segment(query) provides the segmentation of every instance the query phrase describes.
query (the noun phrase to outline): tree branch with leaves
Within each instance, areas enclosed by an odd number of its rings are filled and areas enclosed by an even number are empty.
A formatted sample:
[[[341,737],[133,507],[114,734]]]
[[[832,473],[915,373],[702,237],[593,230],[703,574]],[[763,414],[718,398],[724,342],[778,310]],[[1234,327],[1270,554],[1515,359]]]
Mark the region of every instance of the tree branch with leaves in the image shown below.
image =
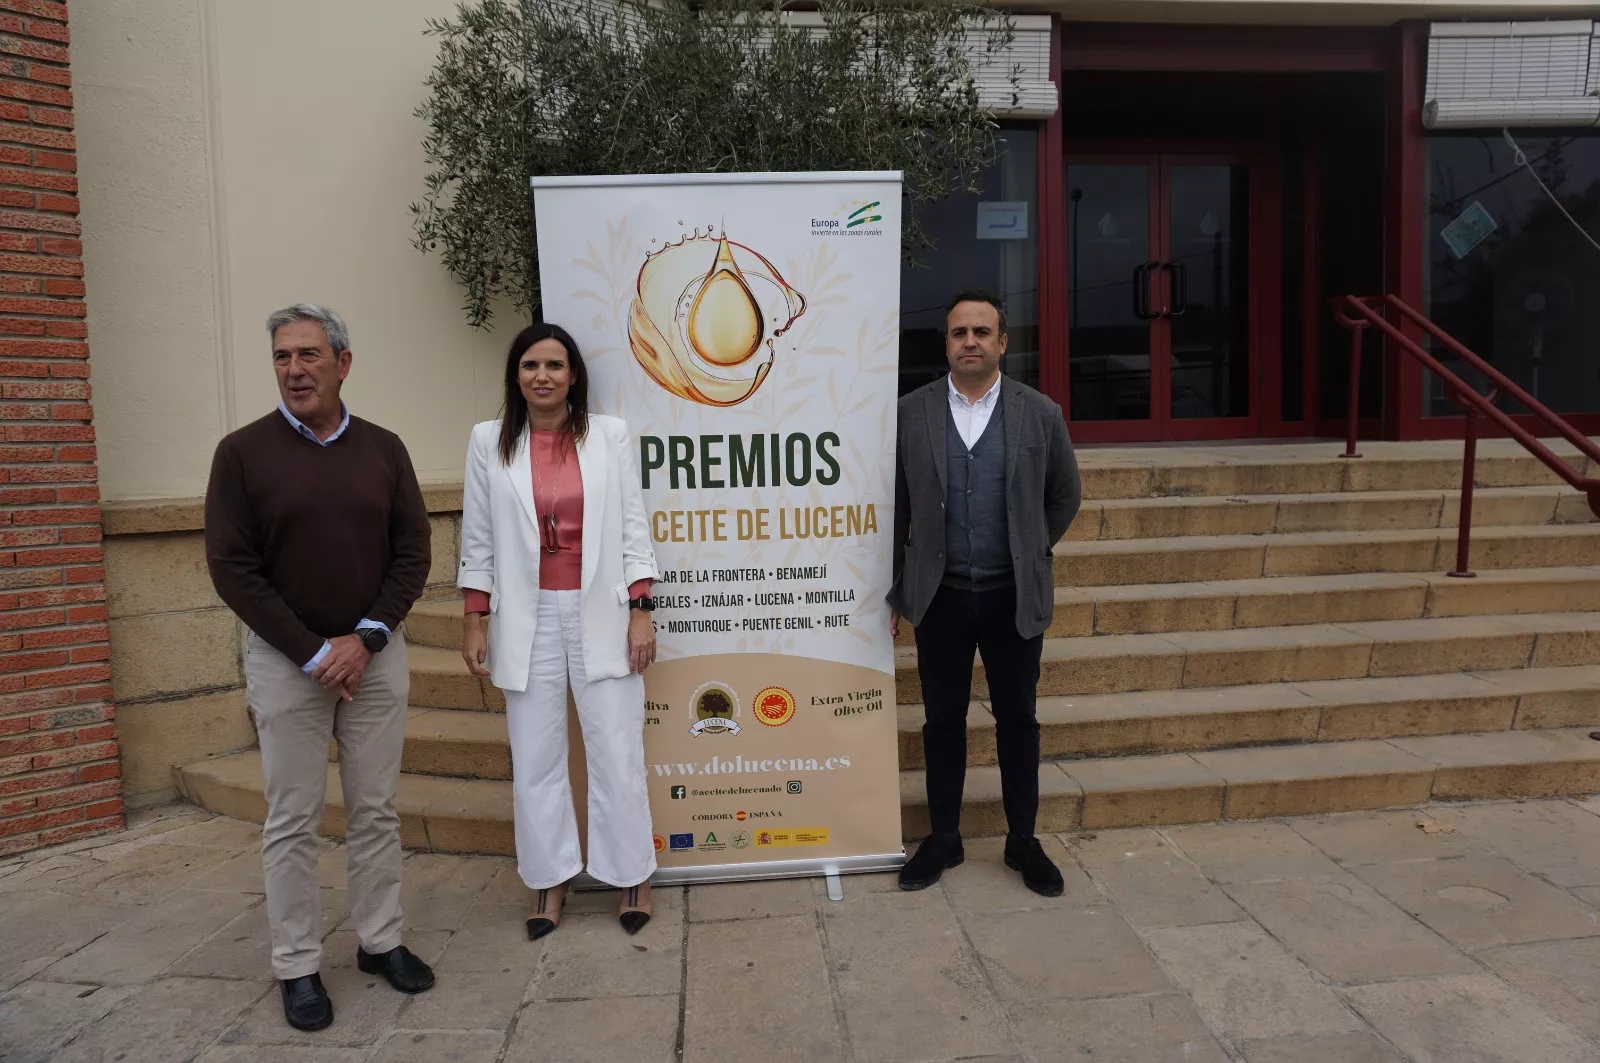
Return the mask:
[[[947,0],[845,0],[823,4],[815,15],[784,17],[762,0],[664,0],[636,5],[625,0],[468,0],[451,19],[429,20],[426,32],[439,39],[438,57],[417,115],[427,124],[425,196],[411,207],[417,248],[438,255],[465,292],[464,312],[472,326],[488,326],[498,299],[530,314],[539,307],[538,265],[528,178],[536,175],[901,170],[905,205],[902,241],[910,258],[932,245],[916,208],[960,191],[976,191],[996,151],[995,122],[980,100],[975,66],[997,68],[1016,88],[1018,73],[1002,67],[1013,32],[1010,17],[993,8]]]

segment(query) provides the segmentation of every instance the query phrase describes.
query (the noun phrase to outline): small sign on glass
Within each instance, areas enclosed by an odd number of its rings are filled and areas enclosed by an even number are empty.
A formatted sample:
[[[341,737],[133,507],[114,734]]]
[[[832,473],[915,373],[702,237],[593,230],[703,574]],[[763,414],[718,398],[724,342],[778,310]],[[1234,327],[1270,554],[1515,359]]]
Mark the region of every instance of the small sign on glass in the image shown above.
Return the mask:
[[[1028,201],[980,201],[977,206],[976,238],[980,240],[1024,240],[1028,238]]]
[[[1441,230],[1441,236],[1457,260],[1462,259],[1497,229],[1497,223],[1480,201],[1475,201]]]

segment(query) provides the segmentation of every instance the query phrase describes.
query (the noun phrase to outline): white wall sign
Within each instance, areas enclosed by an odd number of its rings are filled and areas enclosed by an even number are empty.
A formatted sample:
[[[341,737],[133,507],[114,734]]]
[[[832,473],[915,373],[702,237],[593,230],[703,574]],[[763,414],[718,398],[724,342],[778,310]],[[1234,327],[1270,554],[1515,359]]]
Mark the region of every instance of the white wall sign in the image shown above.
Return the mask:
[[[1026,240],[1029,234],[1028,215],[1028,203],[1024,201],[981,201],[977,204],[976,227],[976,237],[980,240]]]

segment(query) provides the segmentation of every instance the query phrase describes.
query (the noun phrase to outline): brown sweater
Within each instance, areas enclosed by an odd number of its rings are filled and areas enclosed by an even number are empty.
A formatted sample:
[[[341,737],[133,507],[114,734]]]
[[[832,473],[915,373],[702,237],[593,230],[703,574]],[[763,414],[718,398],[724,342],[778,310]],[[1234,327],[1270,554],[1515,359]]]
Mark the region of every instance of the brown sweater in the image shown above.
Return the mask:
[[[219,597],[261,638],[303,667],[328,639],[353,632],[357,622],[366,617],[396,629],[424,588],[431,562],[429,521],[409,456],[398,435],[353,416],[344,434],[325,448],[302,436],[276,410],[226,436],[216,449],[205,504],[205,530],[208,567]]]

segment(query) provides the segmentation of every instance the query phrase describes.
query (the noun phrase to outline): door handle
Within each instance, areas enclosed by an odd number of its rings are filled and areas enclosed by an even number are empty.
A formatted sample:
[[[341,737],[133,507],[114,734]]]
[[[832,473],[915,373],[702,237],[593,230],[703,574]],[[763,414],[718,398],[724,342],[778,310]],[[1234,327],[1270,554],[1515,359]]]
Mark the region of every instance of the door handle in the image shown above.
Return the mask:
[[[1134,312],[1136,317],[1147,320],[1159,317],[1161,313],[1150,310],[1150,277],[1152,272],[1161,266],[1157,260],[1148,260],[1135,267],[1133,277],[1133,290]]]
[[[1173,305],[1168,315],[1174,317],[1183,315],[1188,310],[1187,299],[1187,267],[1180,263],[1170,262],[1161,267],[1168,271],[1172,279],[1172,299]]]

